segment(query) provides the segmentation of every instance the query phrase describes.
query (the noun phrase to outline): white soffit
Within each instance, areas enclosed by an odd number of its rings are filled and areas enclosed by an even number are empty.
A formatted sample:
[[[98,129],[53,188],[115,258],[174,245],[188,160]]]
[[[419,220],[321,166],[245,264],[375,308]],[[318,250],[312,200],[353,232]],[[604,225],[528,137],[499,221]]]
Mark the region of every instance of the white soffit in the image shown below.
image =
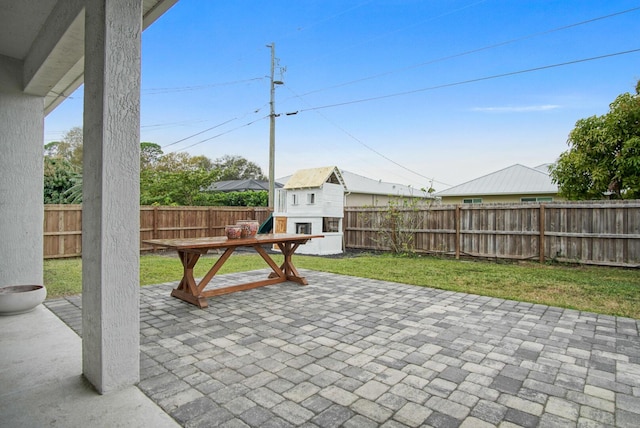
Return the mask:
[[[44,0],[30,1],[0,0],[0,62],[2,56],[21,61],[23,65],[23,89],[25,93],[45,97],[45,113],[51,111],[83,83],[84,73],[84,0]],[[147,28],[179,0],[143,0],[143,28]]]

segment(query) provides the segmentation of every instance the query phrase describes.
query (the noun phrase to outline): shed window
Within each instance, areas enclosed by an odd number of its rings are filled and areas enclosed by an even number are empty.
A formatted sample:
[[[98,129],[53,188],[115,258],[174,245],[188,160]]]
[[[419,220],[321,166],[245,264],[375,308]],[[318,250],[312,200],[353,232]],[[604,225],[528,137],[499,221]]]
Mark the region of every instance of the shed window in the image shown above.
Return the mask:
[[[275,211],[278,212],[287,212],[286,195],[286,191],[284,191],[280,189],[278,189],[277,191],[276,189],[275,207]]]
[[[296,233],[301,234],[310,234],[311,232],[311,223],[296,223],[295,226]]]
[[[338,217],[324,217],[323,220],[323,232],[340,232],[340,218]]]

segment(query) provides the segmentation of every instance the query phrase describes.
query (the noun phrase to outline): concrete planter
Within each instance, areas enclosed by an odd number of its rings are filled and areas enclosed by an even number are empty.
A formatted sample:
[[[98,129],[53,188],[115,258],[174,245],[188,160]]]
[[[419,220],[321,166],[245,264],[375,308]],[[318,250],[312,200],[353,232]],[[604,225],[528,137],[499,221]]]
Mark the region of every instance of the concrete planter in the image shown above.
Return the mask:
[[[24,313],[30,311],[43,302],[47,295],[46,288],[40,285],[18,285],[16,286],[10,286],[0,287],[0,315],[12,315]]]

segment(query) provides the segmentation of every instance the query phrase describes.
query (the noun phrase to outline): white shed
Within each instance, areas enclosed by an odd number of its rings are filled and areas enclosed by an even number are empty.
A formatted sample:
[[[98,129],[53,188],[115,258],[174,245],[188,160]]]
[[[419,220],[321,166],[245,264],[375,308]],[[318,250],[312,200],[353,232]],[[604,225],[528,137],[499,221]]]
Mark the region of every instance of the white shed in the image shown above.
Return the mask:
[[[296,251],[302,254],[325,255],[338,254],[343,253],[343,233],[344,199],[345,185],[340,171],[336,166],[300,170],[294,173],[281,190],[276,190],[274,213],[274,229],[276,233],[294,233],[323,234],[324,238],[311,240]]]

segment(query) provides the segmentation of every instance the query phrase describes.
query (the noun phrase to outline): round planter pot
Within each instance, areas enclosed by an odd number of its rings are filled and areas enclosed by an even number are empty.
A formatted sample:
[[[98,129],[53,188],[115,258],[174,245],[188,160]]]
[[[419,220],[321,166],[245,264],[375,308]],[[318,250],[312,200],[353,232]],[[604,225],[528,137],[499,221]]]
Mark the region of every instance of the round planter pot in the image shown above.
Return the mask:
[[[16,286],[10,286],[0,287],[0,315],[12,315],[19,314],[31,311],[45,300],[47,293],[45,287],[40,285],[18,285]]]

